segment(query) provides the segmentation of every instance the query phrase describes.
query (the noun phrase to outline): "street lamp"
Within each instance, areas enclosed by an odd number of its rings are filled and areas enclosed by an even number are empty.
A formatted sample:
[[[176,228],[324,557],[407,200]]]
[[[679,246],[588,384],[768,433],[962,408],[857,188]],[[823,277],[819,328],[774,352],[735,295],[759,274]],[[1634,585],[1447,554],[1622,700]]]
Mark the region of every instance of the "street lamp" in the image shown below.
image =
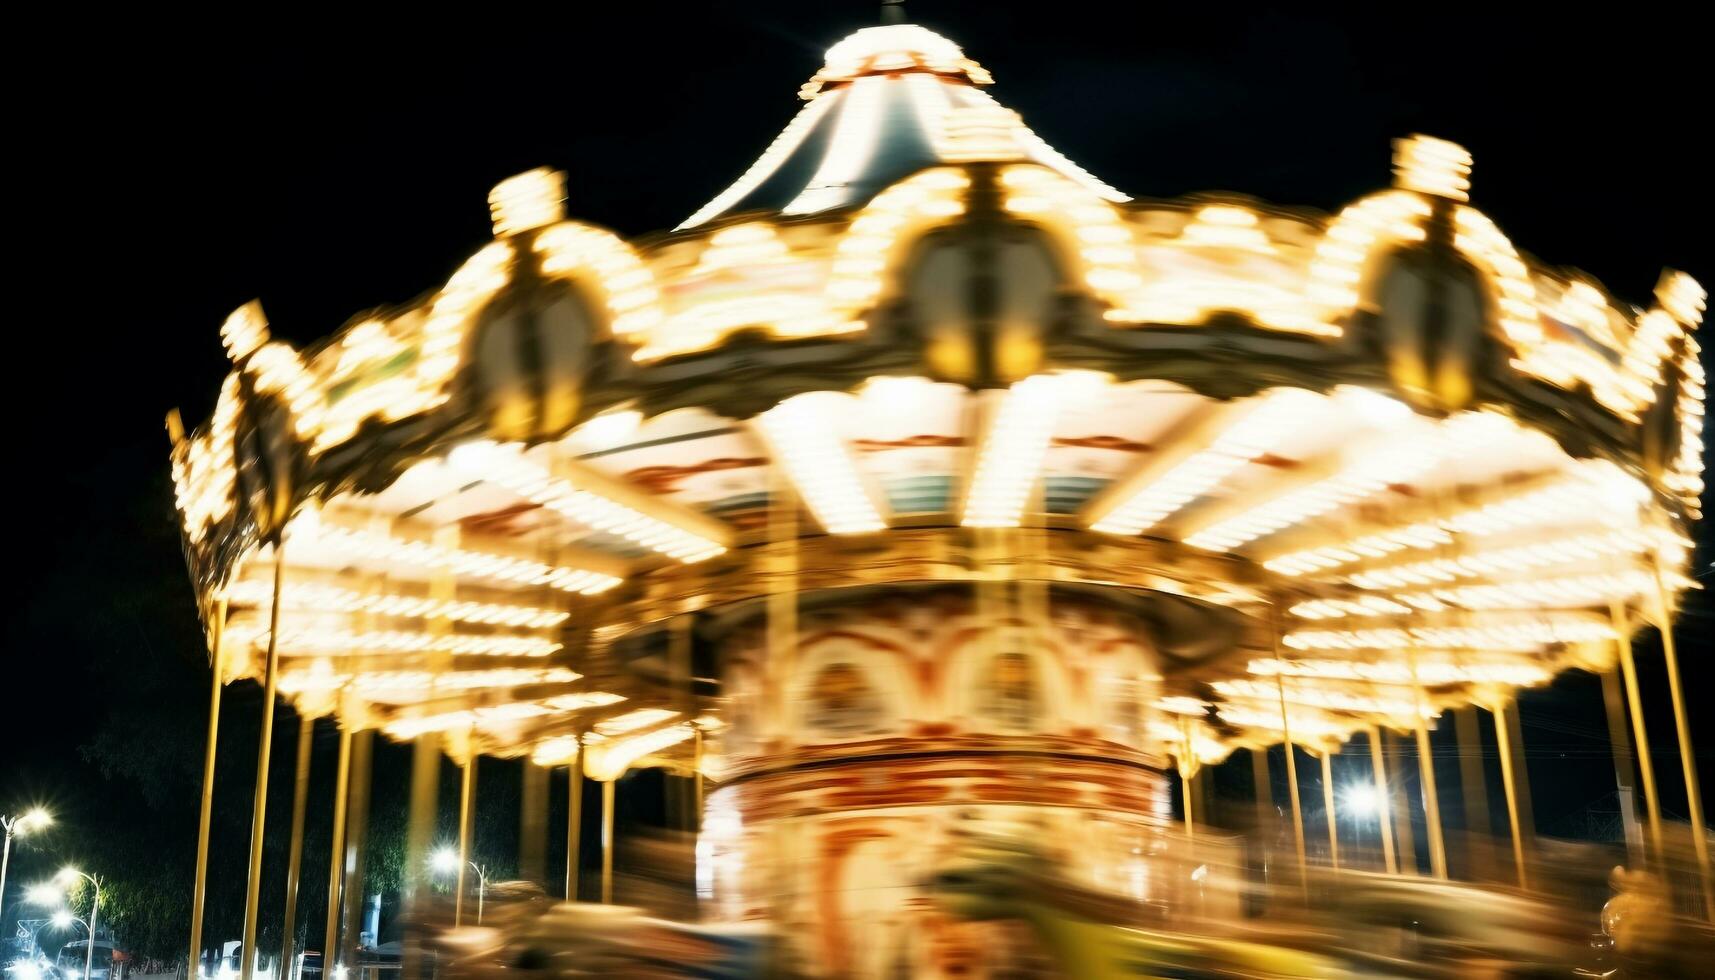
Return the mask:
[[[431,854],[431,867],[438,874],[450,874],[459,870],[460,854],[451,848],[443,848]],[[487,882],[486,867],[472,861],[467,864],[477,874],[478,896],[477,924],[481,924],[483,916],[483,908]]]
[[[1371,816],[1379,811],[1379,799],[1375,787],[1367,783],[1355,783],[1346,787],[1340,794],[1346,809],[1354,814],[1365,817]]]
[[[0,824],[4,829],[4,847],[0,854],[0,913],[3,913],[6,879],[9,866],[9,854],[14,834],[23,835],[47,826],[53,822],[51,815],[44,809],[38,806],[20,815],[0,815]]]
[[[38,885],[30,888],[29,899],[36,904],[54,904],[65,899],[65,892],[81,878],[92,885],[94,892],[88,920],[73,919],[84,924],[89,933],[86,954],[86,963],[81,980],[90,980],[93,963],[93,952],[95,944],[95,930],[101,898],[101,880],[68,865],[60,870],[51,885]]]

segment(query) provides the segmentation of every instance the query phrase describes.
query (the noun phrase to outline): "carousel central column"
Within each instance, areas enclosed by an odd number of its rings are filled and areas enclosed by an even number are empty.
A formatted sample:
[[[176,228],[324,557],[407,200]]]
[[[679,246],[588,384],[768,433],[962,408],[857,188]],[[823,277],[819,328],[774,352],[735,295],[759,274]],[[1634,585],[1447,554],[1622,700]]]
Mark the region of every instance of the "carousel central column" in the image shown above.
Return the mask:
[[[764,918],[784,926],[802,959],[842,976],[941,975],[961,964],[967,972],[1020,955],[1021,934],[997,924],[956,920],[939,909],[925,886],[937,870],[974,858],[972,845],[998,838],[1037,852],[1079,886],[1142,900],[1167,901],[1178,880],[1168,866],[1183,856],[1160,847],[1172,790],[1147,734],[1145,678],[1154,676],[1154,654],[1144,623],[1120,604],[1056,596],[1048,608],[993,604],[967,586],[947,584],[796,596],[795,628],[788,634],[777,617],[728,624],[718,643],[730,722],[714,736],[725,773],[709,798],[697,876],[717,922]],[[789,650],[787,664],[769,660]]]

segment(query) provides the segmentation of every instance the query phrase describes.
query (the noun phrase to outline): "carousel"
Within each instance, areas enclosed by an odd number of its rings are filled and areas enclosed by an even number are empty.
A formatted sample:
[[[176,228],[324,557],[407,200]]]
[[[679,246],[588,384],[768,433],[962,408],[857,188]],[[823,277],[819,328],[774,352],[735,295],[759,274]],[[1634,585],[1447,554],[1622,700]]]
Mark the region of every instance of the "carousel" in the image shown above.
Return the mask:
[[[1662,629],[1683,744],[1687,738],[1670,622],[1689,579],[1689,525],[1699,517],[1704,389],[1695,336],[1706,294],[1690,277],[1669,270],[1644,308],[1614,298],[1587,274],[1535,263],[1470,199],[1471,155],[1427,135],[1400,138],[1376,191],[1329,215],[1229,195],[1135,199],[1079,168],[989,95],[990,75],[939,33],[901,22],[854,32],[799,91],[804,105],[738,180],[671,231],[632,240],[566,216],[580,194],[547,168],[508,178],[489,193],[494,235],[422,299],[363,313],[303,350],[273,337],[258,303],[235,310],[219,331],[232,365],[211,418],[191,431],[169,418],[177,507],[212,660],[211,733],[224,684],[247,680],[341,734],[327,931],[331,962],[352,962],[363,866],[347,864],[374,736],[414,745],[408,869],[425,866],[443,756],[465,768],[460,844],[468,856],[473,759],[524,759],[526,806],[542,807],[546,771],[569,767],[574,816],[592,779],[605,809],[599,842],[571,838],[563,894],[578,897],[578,853],[599,846],[606,864],[594,897],[610,899],[614,785],[636,767],[666,767],[695,803],[697,893],[704,922],[769,922],[821,976],[883,976],[934,954],[953,928],[921,900],[921,883],[971,834],[1004,827],[1046,843],[1068,876],[1108,893],[1154,903],[1182,886],[1177,845],[1196,833],[1195,776],[1237,752],[1322,762],[1343,749],[1372,757],[1382,787],[1388,739],[1425,750],[1430,731],[1482,708],[1498,732],[1517,884],[1530,885],[1513,697],[1573,669],[1614,675],[1642,732],[1629,638],[1646,624]],[[272,720],[264,715],[244,939],[254,947]],[[1433,766],[1421,769],[1428,876],[1449,875]],[[1295,847],[1339,862],[1338,839],[1306,841],[1297,763],[1287,766]],[[1694,771],[1685,764],[1704,889],[1710,873]],[[206,783],[195,920],[200,929],[210,796]],[[1389,871],[1417,863],[1383,823]],[[1661,843],[1654,775],[1642,753],[1650,828]]]

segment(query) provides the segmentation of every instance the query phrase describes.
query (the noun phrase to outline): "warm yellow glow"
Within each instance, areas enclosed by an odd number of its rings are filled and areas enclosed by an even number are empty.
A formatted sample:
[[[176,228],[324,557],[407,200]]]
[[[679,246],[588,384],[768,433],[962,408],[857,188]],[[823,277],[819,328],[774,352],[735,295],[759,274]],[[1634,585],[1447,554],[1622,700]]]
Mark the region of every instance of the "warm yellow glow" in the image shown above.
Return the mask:
[[[1015,383],[1004,395],[983,438],[960,521],[966,527],[1015,527],[1019,524],[1030,493],[1042,476],[1042,465],[1053,432],[1063,410],[1096,396],[1106,383],[1106,376],[1087,371],[1047,375],[1037,375]]]
[[[555,223],[564,218],[565,182],[564,174],[545,167],[539,167],[500,181],[488,194],[495,237],[506,237]]]
[[[1326,715],[1316,711],[1296,711],[1288,709],[1286,724],[1294,741],[1341,737],[1353,726],[1337,724]],[[1219,717],[1227,723],[1235,726],[1280,733],[1283,729],[1282,713],[1276,708],[1249,707],[1223,703],[1218,708]]]
[[[1286,481],[1281,490],[1233,513],[1219,512],[1183,537],[1187,545],[1208,550],[1228,550],[1381,492],[1391,485],[1406,483],[1429,471],[1449,448],[1458,447],[1462,452],[1502,431],[1509,431],[1508,423],[1480,412],[1457,416],[1440,429],[1383,396],[1357,389],[1342,389],[1341,395],[1379,422],[1380,433],[1350,446],[1325,474],[1313,469],[1304,478]],[[1385,404],[1388,411],[1378,414],[1374,411]]]
[[[578,758],[580,747],[578,738],[574,736],[557,736],[537,743],[531,754],[531,759],[536,765],[548,767],[569,764]]]
[[[1497,294],[1496,302],[1502,335],[1528,360],[1530,352],[1542,343],[1543,333],[1535,292],[1528,269],[1508,239],[1488,217],[1471,208],[1460,206],[1455,211],[1455,248],[1487,275]]]
[[[1022,124],[1018,114],[995,103],[953,109],[943,114],[941,157],[951,162],[972,162],[1014,160],[1023,156],[1018,134]]]
[[[802,191],[780,210],[786,215],[814,213],[846,203],[852,194],[851,184],[864,173],[879,144],[883,122],[882,104],[888,89],[895,81],[884,76],[870,75],[854,80],[844,94],[845,105],[836,121],[820,166]]]
[[[552,277],[574,279],[597,286],[605,299],[610,317],[610,329],[615,336],[652,346],[650,334],[661,322],[660,293],[653,274],[631,246],[612,232],[576,222],[561,222],[538,232],[533,247],[540,258],[542,273]]]
[[[1402,551],[1444,547],[1453,543],[1456,535],[1482,537],[1527,528],[1591,520],[1609,524],[1634,524],[1639,507],[1648,501],[1649,491],[1644,484],[1609,461],[1595,460],[1578,463],[1566,474],[1545,485],[1538,482],[1514,494],[1451,510],[1446,516],[1374,532],[1344,542],[1289,552],[1264,561],[1269,570],[1294,576],[1317,572]]]
[[[238,308],[228,315],[220,329],[220,335],[229,359],[235,363],[242,361],[269,340],[268,325],[259,303],[253,301]]]
[[[290,655],[393,653],[444,653],[458,655],[516,656],[535,657],[545,656],[562,648],[558,641],[538,636],[493,634],[477,635],[395,630],[359,631],[334,628],[294,628],[281,629],[278,646],[281,652]],[[266,645],[268,631],[265,626],[253,624],[235,624],[229,627],[229,636],[236,641],[261,647]]]
[[[1462,146],[1443,140],[1418,134],[1394,142],[1396,186],[1406,190],[1419,192],[1463,202],[1468,199],[1472,157]]]
[[[875,197],[852,221],[836,248],[826,292],[834,311],[852,320],[873,304],[882,292],[884,276],[896,247],[910,234],[947,221],[964,213],[963,192],[969,185],[969,178],[960,170],[941,168],[925,171],[894,185]]]
[[[1404,657],[1378,662],[1354,660],[1302,659],[1259,659],[1250,661],[1247,668],[1250,673],[1261,676],[1279,675],[1322,680],[1339,680],[1406,685],[1414,683],[1413,667]],[[1530,686],[1546,682],[1552,676],[1546,669],[1528,663],[1512,662],[1469,664],[1419,657],[1415,666],[1416,683],[1432,686],[1461,683],[1481,683]]]
[[[622,486],[588,468],[564,462],[552,473],[522,452],[517,444],[498,444],[481,439],[456,447],[448,456],[449,464],[593,529],[623,538],[638,546],[690,564],[724,553],[729,532],[715,520],[689,512],[675,514],[670,506]],[[614,499],[623,493],[629,500]]]
[[[313,547],[331,548],[353,557],[450,571],[455,575],[515,584],[547,585],[563,591],[591,595],[611,589],[622,581],[616,566],[611,572],[550,565],[539,561],[413,540],[404,540],[371,528],[344,527],[324,520],[313,510],[304,510],[287,529],[288,541],[300,540]]]
[[[508,282],[514,253],[508,241],[494,241],[483,247],[463,264],[430,303],[422,329],[422,337],[417,360],[409,369],[418,396],[409,407],[415,413],[443,403],[450,394],[449,383],[459,365],[466,331],[475,313]]]
[[[1328,321],[1333,325],[1357,306],[1368,259],[1381,246],[1395,242],[1411,242],[1424,240],[1423,222],[1432,210],[1420,197],[1405,191],[1390,191],[1369,196],[1343,209],[1330,225],[1318,245],[1310,267],[1306,295],[1313,302],[1327,308]]]
[[[1306,630],[1289,633],[1282,639],[1287,647],[1302,650],[1335,650],[1460,649],[1532,651],[1551,644],[1613,640],[1615,633],[1605,617],[1570,613],[1547,613],[1524,616],[1501,616],[1485,614],[1462,625],[1443,625],[1344,630]]]
[[[1659,528],[1636,526],[1560,535],[1521,543],[1504,543],[1469,550],[1451,557],[1402,562],[1366,568],[1349,574],[1345,580],[1364,589],[1397,589],[1451,582],[1464,578],[1488,577],[1637,554],[1654,550],[1675,557],[1689,544],[1683,537]]]
[[[625,699],[621,696],[605,692],[585,692],[555,697],[541,701],[514,702],[401,719],[387,724],[382,729],[385,734],[395,739],[408,740],[429,732],[486,727],[546,717],[616,703]]]
[[[1152,527],[1218,486],[1226,477],[1274,447],[1282,436],[1303,424],[1309,410],[1322,399],[1302,389],[1278,389],[1240,405],[1230,423],[1206,446],[1161,468],[1153,464],[1115,488],[1121,495],[1104,494],[1090,514],[1090,527],[1106,533],[1132,535]]]
[[[560,625],[570,614],[564,611],[501,603],[437,599],[403,594],[364,592],[320,583],[288,581],[282,590],[282,608],[308,609],[326,613],[364,613],[378,616],[418,619],[446,619],[477,624],[533,628],[546,628]],[[260,580],[247,580],[236,584],[226,593],[233,605],[263,607],[272,602],[272,583]]]
[[[1404,696],[1387,697],[1358,694],[1336,688],[1313,686],[1299,682],[1278,687],[1275,683],[1245,679],[1215,681],[1211,685],[1216,692],[1226,698],[1253,701],[1277,705],[1282,695],[1288,704],[1301,705],[1327,710],[1379,715],[1409,719],[1418,714],[1430,719],[1440,712],[1426,705],[1420,708],[1415,699]]]
[[[333,658],[321,658],[312,661],[309,669],[283,671],[279,681],[279,689],[288,695],[347,691],[367,699],[384,700],[405,696],[415,696],[431,690],[441,693],[538,684],[567,683],[577,680],[581,675],[566,668],[500,668],[471,671],[370,671],[353,673],[335,670]]]
[[[200,542],[207,534],[210,527],[226,517],[234,505],[233,493],[236,474],[234,447],[240,392],[240,377],[234,372],[225,379],[212,417],[205,431],[188,438],[175,449],[172,464],[176,503],[188,537],[194,543]]]
[[[690,723],[681,723],[628,738],[604,738],[594,735],[589,736],[584,747],[584,767],[586,775],[593,779],[604,782],[616,779],[640,759],[691,738],[695,730]]]
[[[777,464],[783,466],[801,498],[824,529],[833,534],[869,533],[883,529],[887,524],[866,481],[861,477],[851,450],[841,435],[854,405],[848,396],[830,392],[812,392],[790,397],[757,418],[758,426],[772,449]]]

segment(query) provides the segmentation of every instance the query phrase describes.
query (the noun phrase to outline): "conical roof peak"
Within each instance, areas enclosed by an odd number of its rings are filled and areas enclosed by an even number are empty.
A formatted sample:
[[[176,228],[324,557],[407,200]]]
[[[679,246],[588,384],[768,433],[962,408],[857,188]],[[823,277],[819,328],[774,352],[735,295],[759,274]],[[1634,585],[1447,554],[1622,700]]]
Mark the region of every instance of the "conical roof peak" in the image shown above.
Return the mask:
[[[980,87],[991,83],[992,76],[951,40],[918,24],[896,23],[860,29],[828,49],[823,67],[799,91],[808,103],[740,178],[675,230],[693,228],[729,214],[757,212],[803,215],[862,205],[886,187],[924,168],[984,158],[997,147],[1062,173],[1105,199],[1122,202],[1127,196],[1089,174],[1051,147]],[[984,153],[973,158],[962,136],[972,131],[974,120],[984,132]],[[997,125],[1010,129],[1010,133],[991,132]]]

